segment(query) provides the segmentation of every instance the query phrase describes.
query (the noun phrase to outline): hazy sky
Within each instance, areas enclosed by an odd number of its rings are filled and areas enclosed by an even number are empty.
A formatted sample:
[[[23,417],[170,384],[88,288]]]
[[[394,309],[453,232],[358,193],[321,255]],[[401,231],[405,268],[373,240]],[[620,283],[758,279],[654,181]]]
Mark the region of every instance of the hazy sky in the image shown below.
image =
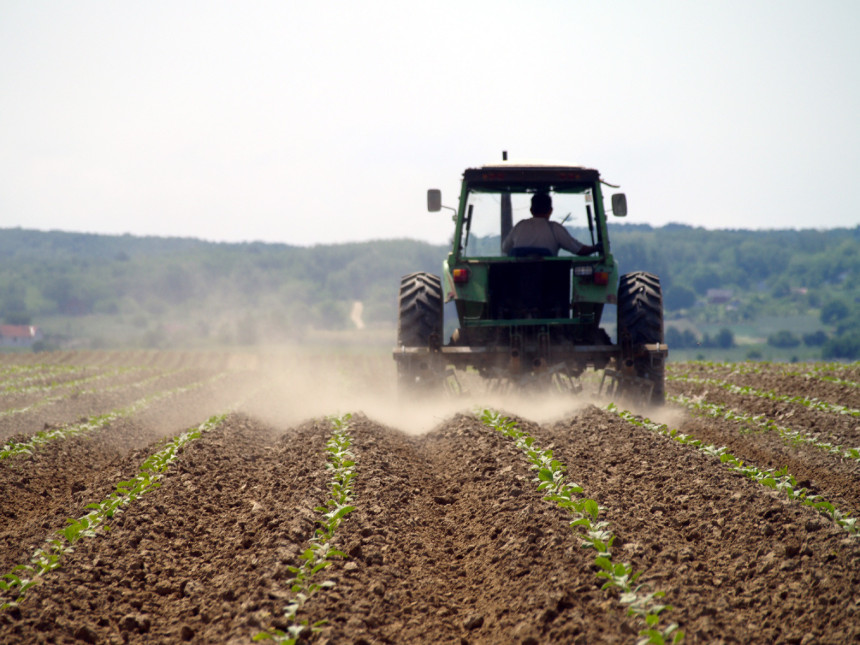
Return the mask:
[[[671,2],[545,0],[433,2],[153,1],[0,1],[0,226],[142,235],[187,236],[219,241],[255,240],[307,244],[404,237],[443,243],[452,233],[449,215],[425,212],[426,188],[441,187],[445,204],[455,203],[462,169],[500,159],[503,148],[514,158],[564,160],[594,167],[628,194],[629,223],[683,223],[711,228],[827,228],[860,224],[860,2],[854,0]]]

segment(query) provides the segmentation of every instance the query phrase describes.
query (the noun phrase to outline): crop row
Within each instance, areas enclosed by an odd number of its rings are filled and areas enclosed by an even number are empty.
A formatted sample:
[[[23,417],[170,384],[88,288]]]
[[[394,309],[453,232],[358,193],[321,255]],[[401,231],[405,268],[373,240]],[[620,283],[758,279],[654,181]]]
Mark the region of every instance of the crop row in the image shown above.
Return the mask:
[[[9,364],[0,366],[0,377],[12,374],[23,374],[40,371],[44,372],[44,371],[56,369],[64,369],[68,370],[77,369],[77,366],[61,366],[50,364],[41,363],[39,364]]]
[[[838,363],[814,363],[806,365],[807,369],[803,370],[796,369],[797,364],[774,363],[763,362],[729,363],[719,363],[700,361],[693,361],[681,364],[669,364],[667,372],[674,375],[680,375],[691,368],[701,368],[707,371],[724,370],[729,375],[745,375],[774,374],[782,376],[793,376],[807,379],[833,383],[844,386],[858,388],[860,384],[856,381],[840,377],[834,373],[850,374],[852,369],[856,370],[860,363],[855,363],[846,365]]]
[[[85,384],[131,372],[138,371],[143,368],[126,368],[116,368],[97,374],[85,376],[76,379],[64,381],[52,381],[46,384],[29,385],[25,383],[15,383],[5,386],[0,393],[1,395],[14,394],[28,394],[36,392],[47,393],[56,389],[78,387]]]
[[[52,377],[61,374],[68,374],[78,372],[85,373],[89,368],[80,366],[70,365],[59,365],[37,364],[36,365],[12,366],[6,366],[0,369],[0,377],[8,377],[0,381],[0,392],[5,391],[7,387],[18,388],[26,386],[26,384]]]
[[[130,387],[142,387],[170,375],[170,373],[162,373],[132,384],[120,383],[106,387],[94,388],[90,388],[83,390],[76,390],[52,396],[47,396],[21,408],[8,408],[4,410],[0,410],[0,418],[12,416],[18,414],[24,414],[43,407],[64,401],[73,397],[92,394],[104,394],[108,392],[115,392]],[[105,374],[92,378],[95,380],[114,375],[112,374]]]
[[[113,492],[106,499],[86,505],[91,511],[76,519],[69,519],[66,527],[56,531],[45,540],[45,545],[37,549],[30,558],[28,564],[18,565],[0,578],[0,609],[6,609],[19,604],[28,590],[40,581],[45,574],[60,567],[63,556],[73,551],[80,539],[94,537],[99,530],[109,530],[108,521],[132,502],[160,485],[159,480],[174,461],[182,447],[223,423],[225,416],[213,416],[202,424],[180,434],[143,462],[136,477],[130,480],[117,483]]]
[[[816,510],[831,520],[848,533],[856,536],[860,535],[860,528],[855,517],[837,508],[822,496],[811,493],[807,488],[799,486],[795,477],[785,469],[764,469],[745,463],[725,448],[710,444],[682,432],[675,428],[670,428],[665,424],[660,424],[621,409],[614,404],[609,404],[608,409],[630,423],[670,438],[683,445],[693,447],[705,454],[719,460],[730,469],[762,485],[785,494],[789,499],[799,502]]]
[[[771,431],[777,433],[787,444],[795,446],[805,444],[827,453],[854,460],[860,460],[860,447],[846,447],[821,440],[817,437],[800,431],[781,426],[764,414],[752,415],[734,410],[726,406],[680,395],[668,395],[667,400],[680,405],[697,415],[723,419],[734,422],[745,428],[754,427],[764,431]]]
[[[298,566],[290,566],[289,570],[294,576],[289,582],[293,599],[284,609],[284,618],[288,625],[285,631],[275,628],[259,633],[254,637],[255,641],[274,640],[280,645],[295,645],[303,635],[320,629],[326,621],[320,620],[310,624],[309,619],[299,619],[297,615],[314,595],[321,590],[335,586],[331,581],[316,582],[317,575],[332,564],[332,558],[347,558],[346,554],[331,545],[337,529],[347,515],[353,511],[353,481],[355,477],[355,456],[350,450],[351,441],[348,425],[352,415],[347,414],[328,418],[334,428],[326,444],[327,459],[326,468],[332,472],[329,484],[330,496],[323,505],[314,509],[321,517],[316,521],[319,525],[310,539],[308,548],[302,552]]]
[[[667,380],[702,385],[709,385],[721,388],[733,394],[751,396],[781,402],[801,405],[810,409],[840,415],[848,415],[854,417],[860,417],[860,410],[841,405],[822,401],[816,398],[811,398],[798,395],[782,395],[775,392],[762,390],[748,386],[740,386],[723,380],[708,378],[701,378],[689,376],[667,376]]]
[[[18,455],[32,455],[35,450],[52,441],[85,434],[102,428],[118,419],[130,416],[144,409],[156,401],[193,390],[204,386],[224,376],[223,373],[206,380],[160,392],[144,397],[122,408],[102,414],[94,415],[82,422],[55,428],[48,428],[34,434],[29,440],[20,442],[11,441],[6,443],[0,450],[0,461]]]
[[[10,408],[0,411],[0,418],[31,412],[37,409],[79,396],[95,394],[101,394],[117,391],[131,387],[142,387],[178,372],[179,370],[175,372],[160,373],[140,381],[131,384],[121,383],[105,387],[82,389],[76,389],[67,393],[44,397],[30,404],[20,408]],[[114,373],[107,373],[93,378],[92,380],[97,380],[115,375]]]
[[[69,365],[57,363],[52,363],[40,362],[38,363],[12,364],[0,365],[0,377],[10,375],[24,375],[34,373],[53,373],[70,372],[87,368],[89,366],[77,365]]]
[[[316,507],[317,526],[304,551],[295,560],[296,566],[287,568],[293,575],[288,584],[291,592],[290,602],[285,608],[285,619],[290,623],[283,632],[275,628],[258,634],[255,640],[273,639],[280,643],[296,643],[300,636],[305,638],[327,621],[317,621],[311,625],[305,618],[314,610],[307,604],[318,591],[331,587],[333,582],[321,580],[324,570],[336,560],[348,556],[333,546],[337,529],[353,510],[353,486],[356,473],[349,432],[350,415],[329,418],[333,429],[325,445],[326,467],[331,473],[327,496],[320,499],[321,505]],[[113,492],[104,499],[87,505],[85,514],[70,520],[65,528],[51,532],[40,547],[22,558],[26,563],[12,568],[0,578],[0,609],[8,609],[26,601],[34,585],[46,579],[47,574],[65,565],[67,557],[84,539],[107,534],[113,524],[111,520],[139,498],[160,485],[160,479],[185,445],[221,424],[225,417],[211,417],[203,424],[180,434],[154,453],[140,466],[135,478],[115,484]],[[277,627],[284,627],[283,621],[276,621]]]
[[[603,590],[613,589],[620,592],[620,602],[627,606],[628,615],[637,617],[646,623],[640,634],[643,638],[640,643],[662,644],[670,641],[676,643],[683,641],[684,635],[675,622],[660,629],[660,614],[672,608],[662,602],[664,591],[649,591],[647,584],[637,582],[643,572],[634,572],[631,563],[613,561],[612,545],[615,539],[608,522],[599,520],[600,507],[596,501],[585,496],[582,487],[566,480],[566,467],[558,460],[553,458],[553,451],[540,448],[529,434],[519,428],[516,422],[487,408],[481,415],[482,422],[512,440],[531,462],[531,469],[538,471],[535,480],[539,490],[546,494],[545,500],[554,502],[571,516],[570,527],[583,533],[581,546],[594,549],[596,555],[594,563],[599,569],[596,576],[607,581],[602,586]]]

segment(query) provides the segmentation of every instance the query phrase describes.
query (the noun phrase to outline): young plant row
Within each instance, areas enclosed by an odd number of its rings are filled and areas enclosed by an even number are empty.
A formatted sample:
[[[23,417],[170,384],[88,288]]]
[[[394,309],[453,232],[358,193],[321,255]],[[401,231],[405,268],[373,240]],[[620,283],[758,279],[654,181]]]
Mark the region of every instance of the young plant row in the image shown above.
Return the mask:
[[[636,583],[643,572],[634,572],[631,564],[613,561],[612,545],[615,539],[608,522],[599,519],[601,508],[595,500],[585,497],[581,486],[566,480],[565,466],[553,456],[552,450],[544,450],[536,444],[534,438],[519,428],[516,422],[495,411],[484,409],[480,416],[482,422],[513,441],[531,463],[531,469],[537,471],[535,480],[538,490],[545,494],[544,499],[555,503],[571,515],[570,527],[582,534],[581,546],[594,549],[598,577],[606,580],[601,588],[615,590],[620,594],[619,601],[627,607],[628,615],[642,620],[645,624],[639,635],[643,637],[638,643],[664,644],[668,642],[677,643],[683,640],[684,634],[675,623],[660,627],[661,612],[671,610],[671,606],[661,603],[665,593],[661,591],[649,591],[648,583]]]
[[[48,372],[53,373],[69,372],[86,369],[91,366],[78,364],[72,365],[40,362],[40,363],[7,364],[0,367],[0,377],[11,375],[18,375],[34,373],[35,374]]]
[[[280,645],[295,645],[302,636],[319,630],[326,621],[322,620],[310,624],[308,619],[299,619],[298,614],[318,591],[334,586],[333,581],[317,581],[318,574],[332,563],[332,558],[347,558],[346,554],[332,547],[331,541],[344,518],[355,509],[353,505],[353,482],[355,475],[355,458],[350,449],[351,441],[348,425],[352,415],[347,415],[328,417],[334,429],[326,444],[327,459],[326,468],[332,473],[329,485],[330,496],[323,505],[314,509],[321,517],[316,521],[319,525],[310,539],[308,548],[301,554],[298,566],[290,566],[289,570],[294,576],[289,582],[291,591],[294,595],[292,600],[284,609],[284,617],[288,625],[286,631],[275,628],[255,634],[254,641],[273,640]]]
[[[837,363],[816,363],[808,365],[809,370],[801,371],[791,369],[787,367],[782,367],[781,372],[786,375],[793,376],[797,376],[811,380],[817,380],[834,383],[839,385],[856,388],[860,387],[860,383],[834,375],[834,372],[842,371],[847,367],[851,367]],[[855,367],[860,364],[854,363]]]
[[[45,397],[27,406],[20,408],[12,408],[0,411],[0,418],[31,412],[37,409],[77,396],[96,394],[102,394],[130,388],[137,388],[146,386],[156,381],[183,371],[184,370],[175,370],[173,371],[160,373],[140,381],[129,384],[121,383],[106,387],[91,388],[82,390],[76,390],[62,394]],[[109,374],[105,374],[95,378],[105,378]]]
[[[88,368],[84,366],[37,364],[36,365],[16,366],[8,366],[0,370],[0,377],[8,377],[0,381],[0,392],[4,392],[6,388],[10,386],[20,388],[31,382],[62,374],[67,374],[77,372],[85,372]]]
[[[128,481],[119,482],[112,493],[104,500],[86,505],[90,512],[76,519],[68,518],[66,527],[57,531],[46,539],[45,544],[34,552],[28,564],[18,565],[0,578],[0,610],[15,606],[22,601],[27,591],[39,582],[45,574],[60,567],[63,556],[72,552],[80,539],[95,537],[99,529],[110,530],[106,522],[120,512],[132,502],[160,485],[159,480],[177,457],[178,453],[185,445],[217,427],[224,421],[226,415],[214,416],[195,428],[189,429],[173,439],[143,462],[136,477]]]
[[[815,363],[811,365],[813,373],[823,376],[840,372],[844,374],[849,374],[855,372],[860,371],[860,361],[856,361],[851,363],[825,362]],[[860,385],[854,381],[846,380],[845,383],[849,383],[856,386]],[[841,382],[844,380],[834,376],[835,382]],[[829,380],[825,378],[824,380]]]
[[[633,424],[670,438],[683,445],[691,446],[712,457],[718,459],[730,469],[743,475],[760,484],[783,493],[790,499],[799,502],[816,510],[830,519],[849,534],[860,537],[860,527],[857,523],[857,519],[847,512],[843,512],[822,496],[811,493],[807,488],[799,486],[795,477],[788,472],[787,468],[775,469],[762,469],[744,462],[733,454],[729,453],[726,447],[718,447],[669,427],[635,415],[629,411],[620,409],[614,404],[609,404],[607,409]]]
[[[63,366],[41,363],[37,364],[9,364],[0,366],[0,377],[12,374],[24,374],[32,372],[43,371],[56,368],[71,369],[77,369],[77,366]]]
[[[106,413],[92,416],[82,422],[57,428],[50,428],[37,432],[28,441],[20,442],[8,442],[0,448],[0,461],[18,455],[32,455],[34,451],[52,441],[77,436],[98,430],[121,418],[129,417],[159,400],[200,388],[225,375],[221,374],[212,378],[192,384],[153,394],[142,398],[125,407]]]
[[[784,402],[801,405],[810,409],[840,415],[849,415],[853,417],[860,417],[860,410],[837,404],[825,402],[815,398],[810,398],[797,395],[781,395],[774,392],[761,390],[748,386],[740,386],[729,382],[716,379],[694,377],[690,376],[668,376],[667,380],[719,387],[734,394],[753,396],[779,402]]]
[[[764,415],[752,415],[739,412],[722,405],[680,395],[676,396],[668,395],[667,400],[679,404],[697,415],[723,419],[737,423],[746,428],[754,426],[763,431],[770,431],[775,432],[788,444],[796,447],[805,444],[810,445],[816,449],[848,459],[860,460],[860,446],[853,448],[849,448],[823,441],[812,435],[778,425],[774,420],[768,418]]]
[[[115,368],[99,374],[92,374],[71,380],[61,381],[52,381],[47,384],[42,383],[33,385],[14,383],[7,386],[0,390],[0,394],[4,395],[11,394],[28,394],[36,392],[43,392],[47,393],[62,388],[71,388],[95,381],[142,369],[138,367]],[[37,376],[30,380],[38,380]]]
[[[833,372],[844,370],[846,365],[838,363],[816,363],[806,365],[810,369],[804,370],[791,369],[797,364],[789,364],[762,362],[730,363],[708,363],[696,361],[691,361],[680,366],[670,364],[668,371],[675,375],[681,375],[683,367],[691,365],[699,365],[705,367],[729,369],[729,375],[735,374],[739,375],[777,373],[784,376],[794,376],[834,383],[849,387],[860,387],[860,383],[834,376]]]
[[[805,378],[814,378],[823,381],[834,383],[838,385],[849,387],[860,388],[860,383],[850,380],[843,379],[838,377],[816,372],[817,373],[805,373],[801,375]]]

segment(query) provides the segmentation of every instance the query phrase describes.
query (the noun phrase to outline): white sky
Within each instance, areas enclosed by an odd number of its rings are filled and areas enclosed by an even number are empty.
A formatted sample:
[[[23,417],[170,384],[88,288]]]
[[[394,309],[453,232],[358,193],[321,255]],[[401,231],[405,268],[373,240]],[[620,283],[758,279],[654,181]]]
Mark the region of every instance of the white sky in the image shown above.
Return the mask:
[[[308,244],[406,237],[442,244],[452,233],[449,215],[426,213],[426,188],[442,188],[444,204],[455,204],[462,169],[498,160],[504,148],[514,158],[566,160],[594,167],[628,194],[629,221],[659,225],[672,221],[711,228],[824,228],[857,226],[860,213],[860,2],[851,0],[601,2],[497,0],[422,3],[367,1],[59,1],[0,0],[0,227]]]

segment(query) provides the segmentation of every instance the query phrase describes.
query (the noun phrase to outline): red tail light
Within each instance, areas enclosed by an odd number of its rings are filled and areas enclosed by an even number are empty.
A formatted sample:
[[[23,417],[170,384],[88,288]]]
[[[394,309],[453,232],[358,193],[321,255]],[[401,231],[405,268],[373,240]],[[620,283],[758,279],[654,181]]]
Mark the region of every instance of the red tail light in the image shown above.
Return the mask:
[[[609,272],[598,271],[593,274],[593,280],[595,285],[606,286],[609,282]]]
[[[469,269],[465,268],[458,268],[453,270],[452,275],[454,283],[464,283],[468,282],[469,278]]]

